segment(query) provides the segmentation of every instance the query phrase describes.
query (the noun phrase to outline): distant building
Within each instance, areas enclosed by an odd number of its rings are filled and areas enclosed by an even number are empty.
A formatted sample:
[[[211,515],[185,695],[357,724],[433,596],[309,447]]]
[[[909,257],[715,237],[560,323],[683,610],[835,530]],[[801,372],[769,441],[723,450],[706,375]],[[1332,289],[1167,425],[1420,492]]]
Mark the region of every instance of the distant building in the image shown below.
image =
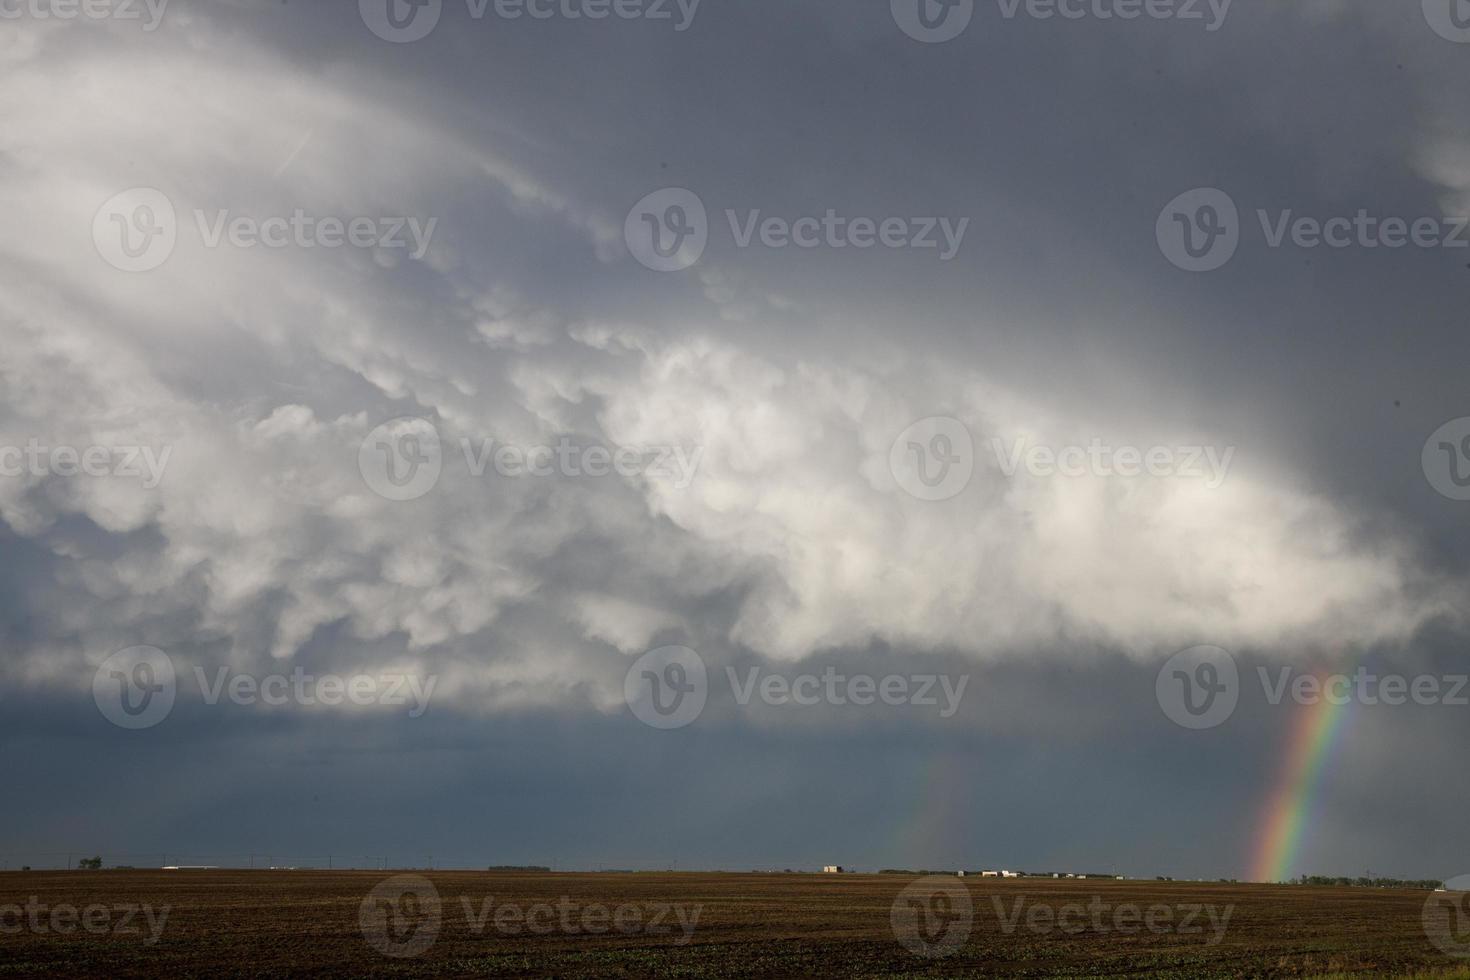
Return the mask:
[[[823,873],[830,874],[840,874],[844,872],[842,866],[830,865],[823,867]]]
[[[1020,872],[1005,870],[1001,870],[1000,876],[1004,878],[1015,878],[1020,877]]]
[[[996,871],[992,870],[984,870],[980,873],[982,877],[998,877],[1000,873]]]
[[[960,870],[956,873],[958,877],[966,877],[966,871]]]

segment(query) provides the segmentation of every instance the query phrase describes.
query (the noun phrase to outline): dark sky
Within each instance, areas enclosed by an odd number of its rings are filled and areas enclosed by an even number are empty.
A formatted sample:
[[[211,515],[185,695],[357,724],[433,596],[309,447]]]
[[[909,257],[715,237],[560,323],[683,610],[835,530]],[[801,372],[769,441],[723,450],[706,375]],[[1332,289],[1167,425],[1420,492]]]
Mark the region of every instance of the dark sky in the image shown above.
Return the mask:
[[[386,0],[333,4],[158,0],[136,20],[20,16],[0,22],[0,642],[0,731],[8,788],[1,862],[43,864],[68,851],[224,859],[249,854],[578,867],[1012,867],[1220,878],[1274,871],[1448,878],[1470,870],[1457,820],[1470,799],[1464,768],[1467,568],[1470,242],[1470,40],[1447,1],[1155,4],[1128,20],[1129,0],[1035,4],[964,0],[927,34],[916,0],[631,2],[596,20],[597,0],[521,4]],[[1236,667],[1232,713],[1206,728],[1171,721],[1172,654],[1218,647]],[[1279,670],[1436,679],[1442,695],[1396,706],[1357,687],[1341,706],[1269,697]],[[900,703],[769,703],[758,684],[832,673],[906,683]],[[646,680],[693,683],[704,709],[675,727],[634,694]],[[1305,830],[1269,863],[1266,829],[1282,785]],[[148,724],[109,721],[129,684],[173,697]],[[1293,759],[1296,736],[1320,710],[1334,733],[1320,758]],[[321,677],[374,684],[368,704],[321,704]],[[423,690],[428,710],[382,703],[400,681]],[[276,705],[248,692],[307,673]],[[56,447],[99,451],[90,476]]]

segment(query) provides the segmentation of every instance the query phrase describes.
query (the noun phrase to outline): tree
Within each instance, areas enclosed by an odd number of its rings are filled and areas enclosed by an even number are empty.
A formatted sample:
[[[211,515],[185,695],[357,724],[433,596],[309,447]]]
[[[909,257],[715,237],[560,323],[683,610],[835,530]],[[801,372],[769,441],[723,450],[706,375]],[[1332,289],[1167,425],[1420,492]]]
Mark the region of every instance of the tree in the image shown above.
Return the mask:
[[[102,867],[102,860],[99,855],[89,858],[84,858],[79,860],[77,866],[79,870],[100,870]]]

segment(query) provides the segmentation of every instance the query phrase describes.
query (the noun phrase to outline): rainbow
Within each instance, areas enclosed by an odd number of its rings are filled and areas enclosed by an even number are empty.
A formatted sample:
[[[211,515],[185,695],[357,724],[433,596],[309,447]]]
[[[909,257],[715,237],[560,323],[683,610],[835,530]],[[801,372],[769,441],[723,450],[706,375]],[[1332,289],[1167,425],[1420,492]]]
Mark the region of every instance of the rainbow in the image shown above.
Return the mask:
[[[1285,761],[1276,786],[1269,798],[1252,865],[1251,880],[1273,882],[1289,880],[1295,868],[1303,838],[1331,751],[1350,711],[1347,705],[1334,704],[1324,696],[1314,704],[1302,707],[1294,720]],[[1325,682],[1326,674],[1318,672],[1318,679]]]

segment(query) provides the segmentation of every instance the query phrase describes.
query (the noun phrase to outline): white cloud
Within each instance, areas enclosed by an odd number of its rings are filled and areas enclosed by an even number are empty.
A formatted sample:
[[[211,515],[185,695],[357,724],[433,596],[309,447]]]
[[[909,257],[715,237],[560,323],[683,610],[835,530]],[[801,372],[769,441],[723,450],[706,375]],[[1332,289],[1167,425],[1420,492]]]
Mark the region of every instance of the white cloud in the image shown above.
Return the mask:
[[[1229,434],[1127,429],[1101,408],[1085,421],[972,365],[908,360],[877,371],[843,348],[802,354],[690,323],[681,339],[529,299],[536,291],[478,260],[521,241],[570,233],[596,263],[614,259],[619,226],[576,191],[533,178],[496,151],[383,101],[368,74],[341,65],[310,70],[226,33],[161,31],[147,47],[69,48],[23,26],[5,54],[11,98],[0,105],[0,208],[27,234],[9,239],[0,276],[0,342],[6,347],[0,438],[172,446],[167,477],[154,491],[121,479],[0,481],[0,519],[52,551],[61,568],[52,605],[36,611],[53,641],[11,654],[13,670],[31,677],[144,640],[205,657],[292,658],[329,627],[344,626],[332,656],[360,664],[417,662],[444,675],[441,695],[480,705],[616,701],[624,660],[666,630],[784,660],[881,639],[905,650],[955,650],[979,659],[1062,650],[1077,636],[1145,657],[1195,642],[1288,648],[1296,642],[1395,640],[1450,605],[1442,594],[1419,595],[1411,543],[1355,544],[1354,516],[1252,468],[1248,445],[1225,485],[1209,490],[1196,481],[1004,478],[985,457],[990,438],[1026,435],[1056,444],[1099,438],[1142,445],[1223,440]],[[90,242],[93,208],[132,185],[159,185],[185,218],[195,208],[282,213],[439,215],[444,237],[422,265],[346,250],[207,250],[186,227],[168,264],[143,276],[109,269]],[[676,445],[704,451],[697,480],[686,490],[658,480],[471,477],[458,450],[459,438],[530,444],[567,434],[617,445]],[[447,445],[444,475],[429,497],[402,504],[373,496],[356,471],[357,446],[377,422],[401,413],[434,418]],[[907,497],[886,469],[891,441],[918,417],[952,413],[971,428],[981,460],[965,494],[937,505]],[[740,274],[704,276],[715,324],[790,305],[748,288]],[[64,533],[68,517],[80,514],[120,539],[105,561]],[[455,225],[456,203],[498,195],[500,226]]]

